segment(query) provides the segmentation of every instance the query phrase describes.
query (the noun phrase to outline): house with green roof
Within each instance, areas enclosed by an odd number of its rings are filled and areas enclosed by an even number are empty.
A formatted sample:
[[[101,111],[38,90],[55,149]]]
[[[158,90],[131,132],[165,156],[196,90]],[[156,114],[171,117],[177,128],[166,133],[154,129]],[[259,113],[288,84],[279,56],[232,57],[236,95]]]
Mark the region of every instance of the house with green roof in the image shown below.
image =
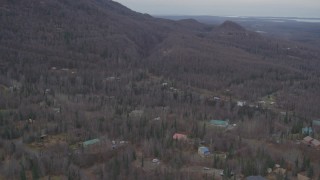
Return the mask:
[[[227,120],[228,121],[224,120],[211,120],[209,121],[210,125],[211,125],[219,127],[227,127],[229,125],[229,121]]]
[[[91,139],[93,140],[89,140],[82,143],[82,146],[85,148],[90,146],[96,144],[100,143],[100,140],[98,139]]]
[[[320,120],[313,120],[312,123],[313,126],[320,126]]]

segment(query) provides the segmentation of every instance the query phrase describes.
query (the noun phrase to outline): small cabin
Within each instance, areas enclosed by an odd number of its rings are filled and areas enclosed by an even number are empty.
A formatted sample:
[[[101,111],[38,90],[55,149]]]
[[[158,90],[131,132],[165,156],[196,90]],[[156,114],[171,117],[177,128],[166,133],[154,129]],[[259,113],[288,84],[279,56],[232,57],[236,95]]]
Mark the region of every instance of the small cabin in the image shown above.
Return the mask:
[[[81,143],[81,145],[85,148],[86,148],[93,145],[100,143],[100,140],[98,139],[91,139],[93,140],[89,140]]]
[[[198,154],[202,157],[208,157],[210,154],[210,152],[208,148],[203,146],[201,147],[199,147],[198,150]]]
[[[160,160],[158,159],[154,159],[153,158],[152,163],[156,164],[160,164]]]
[[[48,136],[46,134],[42,134],[41,136],[40,134],[40,139],[43,140],[45,140]]]
[[[313,131],[311,127],[305,127],[303,128],[302,129],[302,134],[310,136],[308,135],[310,135],[314,132]]]
[[[228,121],[220,120],[210,120],[209,124],[210,122],[210,126],[211,125],[218,127],[228,127],[229,123]]]
[[[187,138],[188,140],[187,135],[178,133],[176,133],[173,135],[173,139],[176,140],[187,140]]]

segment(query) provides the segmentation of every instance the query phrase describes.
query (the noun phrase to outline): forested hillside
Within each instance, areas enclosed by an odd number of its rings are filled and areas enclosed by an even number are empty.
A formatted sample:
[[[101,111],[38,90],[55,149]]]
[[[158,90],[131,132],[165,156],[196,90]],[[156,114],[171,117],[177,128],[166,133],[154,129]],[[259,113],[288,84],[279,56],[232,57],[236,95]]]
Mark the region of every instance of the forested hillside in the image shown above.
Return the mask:
[[[320,117],[320,50],[310,45],[275,39],[250,31],[231,21],[227,21],[218,26],[206,25],[191,19],[176,21],[162,19],[135,12],[114,1],[104,0],[3,0],[0,7],[0,173],[0,179],[51,179],[166,179],[229,178],[233,176],[240,179],[252,175],[268,176],[267,169],[279,164],[289,172],[280,176],[295,178],[299,172],[304,172],[310,177],[318,177],[320,172],[318,151],[295,142],[305,137],[300,128],[307,126],[313,127],[312,137],[318,139],[320,135],[312,120]],[[197,154],[199,146],[206,146],[213,154],[204,159]],[[228,127],[215,127],[210,122],[213,118],[228,121]],[[175,133],[186,134],[186,142],[174,137]]]

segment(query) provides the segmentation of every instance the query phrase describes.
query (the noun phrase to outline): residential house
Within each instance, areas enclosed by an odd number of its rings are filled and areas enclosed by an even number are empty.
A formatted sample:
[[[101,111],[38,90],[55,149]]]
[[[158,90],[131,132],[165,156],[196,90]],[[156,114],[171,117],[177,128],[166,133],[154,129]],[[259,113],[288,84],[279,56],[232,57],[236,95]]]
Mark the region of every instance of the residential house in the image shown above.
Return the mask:
[[[93,145],[100,143],[100,140],[98,139],[91,139],[93,140],[89,140],[82,143],[82,145],[85,149],[86,148]]]
[[[313,120],[312,123],[313,133],[316,134],[320,134],[320,120]]]
[[[210,120],[210,122],[209,123],[214,126],[221,127],[226,127],[224,128],[228,127],[229,123],[229,121],[219,120]]]
[[[116,80],[116,77],[112,77],[114,76],[110,77],[108,77],[107,76],[106,81],[112,81]]]
[[[176,133],[173,135],[173,139],[176,140],[187,140],[187,138],[188,140],[187,135],[178,133]]]
[[[198,150],[198,154],[202,157],[206,157],[210,155],[210,152],[208,148],[203,146],[201,147],[199,147]]]
[[[320,141],[316,139],[313,139],[311,142],[311,146],[316,148],[320,148]]]
[[[247,104],[246,103],[245,101],[244,101],[237,101],[237,106],[242,107]]]
[[[162,87],[167,87],[168,85],[168,83],[164,82],[166,83],[162,83]]]
[[[43,140],[47,138],[48,137],[47,134],[47,129],[41,129],[40,134],[40,139]]]
[[[310,135],[314,132],[313,131],[311,127],[305,127],[303,128],[302,129],[302,134],[310,136],[308,135]]]
[[[319,148],[320,148],[320,141],[309,136],[308,136],[304,138],[302,142],[307,145],[312,147]]]
[[[47,138],[48,136],[46,134],[42,134],[41,136],[40,134],[40,139],[43,140]]]
[[[317,133],[318,135],[320,132],[320,119],[316,119],[318,120],[313,120],[312,122],[312,126],[313,132]]]
[[[320,126],[320,120],[313,120],[312,123],[313,126]]]
[[[158,159],[154,159],[153,158],[152,163],[156,164],[160,164],[160,160]]]
[[[305,144],[310,145],[312,140],[313,140],[313,138],[309,136],[306,136],[305,139],[304,137],[302,142]]]

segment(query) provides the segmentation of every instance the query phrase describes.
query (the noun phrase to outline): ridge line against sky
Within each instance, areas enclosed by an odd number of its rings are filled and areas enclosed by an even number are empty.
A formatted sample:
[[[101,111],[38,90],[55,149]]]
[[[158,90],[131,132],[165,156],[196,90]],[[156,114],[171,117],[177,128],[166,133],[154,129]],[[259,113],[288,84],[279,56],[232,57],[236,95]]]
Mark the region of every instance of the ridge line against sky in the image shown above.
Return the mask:
[[[291,17],[314,18],[320,18],[320,0],[114,0],[120,3],[135,11],[143,13],[147,13],[153,15],[198,15],[221,16],[244,16],[277,17]]]

